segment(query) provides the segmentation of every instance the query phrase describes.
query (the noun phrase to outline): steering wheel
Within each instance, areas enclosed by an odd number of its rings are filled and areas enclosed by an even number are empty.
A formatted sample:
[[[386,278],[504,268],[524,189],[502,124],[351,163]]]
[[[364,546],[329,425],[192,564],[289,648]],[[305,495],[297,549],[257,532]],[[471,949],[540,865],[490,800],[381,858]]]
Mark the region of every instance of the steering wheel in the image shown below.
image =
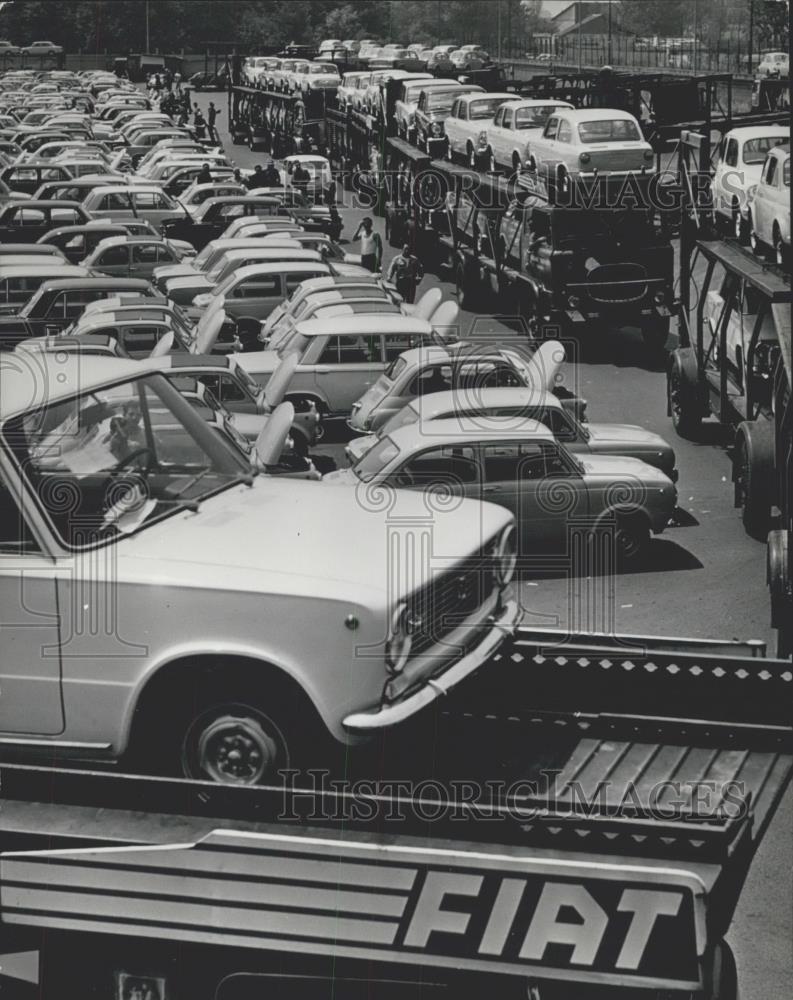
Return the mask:
[[[135,460],[144,455],[148,456],[148,460],[143,467],[147,472],[151,466],[154,455],[152,449],[147,446],[142,446],[127,455],[120,460],[112,470],[114,474],[120,472],[128,466]]]

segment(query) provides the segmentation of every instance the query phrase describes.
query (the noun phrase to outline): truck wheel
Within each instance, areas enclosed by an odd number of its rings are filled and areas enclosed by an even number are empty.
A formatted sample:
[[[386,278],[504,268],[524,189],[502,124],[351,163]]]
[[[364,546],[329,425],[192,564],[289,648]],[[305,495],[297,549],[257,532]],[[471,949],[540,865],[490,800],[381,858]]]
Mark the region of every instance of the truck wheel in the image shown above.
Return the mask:
[[[778,529],[769,532],[767,540],[767,582],[770,594],[771,614],[771,626],[781,632],[793,622],[793,595],[791,591],[790,570],[788,557],[790,541],[790,530]]]
[[[472,272],[467,273],[463,265],[458,263],[455,274],[456,291],[459,305],[462,309],[469,310],[475,310],[479,295],[479,290],[478,283],[474,278]]]
[[[733,475],[735,486],[735,505],[741,508],[744,527],[751,537],[761,540],[766,538],[769,529],[773,472],[773,429],[769,420],[761,419],[754,421],[745,421],[738,425],[733,462]]]
[[[698,384],[696,359],[692,348],[685,348],[675,350],[667,377],[667,392],[668,412],[672,419],[673,425],[679,436],[686,438],[695,438],[699,432],[703,414],[698,399],[699,388]]]
[[[642,327],[642,334],[646,350],[650,356],[654,360],[664,356],[670,329],[670,317],[658,317],[644,323]]]

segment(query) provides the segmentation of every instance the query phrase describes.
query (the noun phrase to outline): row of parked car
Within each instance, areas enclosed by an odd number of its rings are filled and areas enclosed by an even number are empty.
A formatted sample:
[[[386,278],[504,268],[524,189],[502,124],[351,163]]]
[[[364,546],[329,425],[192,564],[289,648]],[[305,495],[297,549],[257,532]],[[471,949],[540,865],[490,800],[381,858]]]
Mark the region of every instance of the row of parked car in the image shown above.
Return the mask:
[[[0,582],[10,627],[0,630],[0,733],[6,745],[46,744],[52,754],[81,751],[218,782],[253,783],[271,780],[282,766],[325,761],[326,746],[360,742],[374,731],[404,721],[487,662],[520,617],[512,586],[519,558],[566,556],[570,526],[611,540],[615,561],[639,560],[676,509],[675,455],[665,441],[637,427],[587,424],[586,404],[563,386],[564,352],[559,343],[484,346],[459,338],[457,305],[435,288],[408,305],[382,276],[365,271],[330,240],[314,207],[289,204],[288,189],[208,195],[191,215],[200,182],[183,192],[182,216],[146,220],[139,192],[163,190],[139,175],[156,161],[177,162],[193,139],[163,137],[137,163],[137,176],[90,189],[124,196],[96,218],[83,201],[9,196],[0,221],[0,280],[8,309],[0,321]],[[349,468],[337,469],[313,448],[329,421],[346,422],[357,435],[348,445]],[[84,140],[104,110],[138,100],[131,91],[96,99]],[[60,592],[64,586],[95,595],[87,603]],[[13,85],[32,97],[40,76]],[[112,576],[97,588],[99,566],[112,566]],[[43,642],[65,655],[41,660]],[[113,628],[87,627],[86,611]],[[211,154],[197,142],[191,152],[203,162]],[[225,168],[220,151],[210,170]]]

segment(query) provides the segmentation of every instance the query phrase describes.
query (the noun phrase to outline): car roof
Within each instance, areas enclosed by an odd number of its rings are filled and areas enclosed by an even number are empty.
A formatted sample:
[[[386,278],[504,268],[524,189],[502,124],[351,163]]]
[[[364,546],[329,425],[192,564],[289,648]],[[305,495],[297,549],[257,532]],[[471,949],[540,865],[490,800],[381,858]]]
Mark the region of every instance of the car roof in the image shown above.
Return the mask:
[[[316,261],[320,262],[324,259],[318,251],[306,249],[298,246],[292,247],[288,243],[284,246],[266,245],[243,246],[238,248],[226,248],[221,255],[228,260],[242,259],[252,254],[261,255],[261,259],[278,261],[284,253],[288,250],[290,261]]]
[[[439,362],[450,364],[478,363],[498,359],[503,360],[504,356],[500,348],[496,347],[491,348],[467,345],[444,346],[433,343],[403,351],[400,356],[409,364],[417,366],[422,364]]]
[[[544,406],[561,409],[562,405],[559,399],[550,391],[527,386],[517,387],[479,387],[474,395],[467,390],[452,389],[416,397],[409,405],[424,417],[428,417],[431,413],[441,413],[465,411],[511,406],[518,408],[533,406]],[[460,419],[456,416],[450,419]]]
[[[775,135],[773,133],[782,133],[790,136],[790,125],[774,122],[765,125],[757,126],[743,126],[732,129],[726,133],[725,138],[734,138],[743,141]]]
[[[121,245],[136,244],[164,243],[165,242],[160,236],[150,235],[119,234],[107,237],[98,243],[95,252],[99,250]]]
[[[337,319],[311,319],[298,323],[296,329],[298,334],[308,337],[329,335],[365,336],[383,333],[393,333],[429,337],[434,330],[427,320],[401,315],[377,314],[377,318],[373,319],[371,313],[346,317],[341,325]]]
[[[469,100],[486,98],[489,99],[501,99],[504,103],[515,100],[515,93],[497,92],[487,92],[483,93],[477,92],[462,94],[461,99],[469,99]]]
[[[6,265],[0,264],[0,280],[8,278],[17,277],[28,275],[39,276],[52,274],[54,277],[65,274],[71,274],[76,277],[81,276],[90,277],[89,269],[78,265],[64,264],[53,264],[43,263],[39,256],[29,264],[13,265]]]
[[[569,110],[567,109],[563,110],[566,115],[576,121],[587,120],[585,121],[608,120],[627,120],[635,122],[635,116],[628,112],[618,109],[598,108],[576,108]]]
[[[130,184],[126,185],[114,185],[98,186],[92,190],[91,195],[103,195],[109,193],[122,193],[126,192],[143,193],[164,193],[162,189],[159,185],[151,184]]]
[[[491,417],[484,415],[478,415],[470,418],[460,417],[432,421],[431,430],[427,430],[421,421],[398,428],[388,435],[401,451],[411,450],[411,446],[418,442],[422,445],[471,444],[478,440],[506,440],[523,441],[527,438],[555,441],[552,432],[542,423],[531,419],[520,420],[520,427],[505,427],[503,418]]]
[[[534,107],[542,107],[550,105],[557,105],[566,109],[574,109],[574,106],[568,103],[552,97],[546,99],[536,98],[529,99],[519,98],[513,98],[510,102],[514,109],[525,107],[533,108]]]
[[[79,269],[85,272],[84,276],[75,276],[71,278],[60,278],[45,282],[41,287],[40,291],[51,290],[62,290],[92,288],[120,288],[129,290],[144,289],[150,285],[145,279],[118,278],[103,276],[92,276],[85,267]]]
[[[261,274],[288,273],[304,271],[307,267],[314,268],[329,268],[321,261],[309,259],[307,260],[277,261],[248,265],[234,271],[233,274],[236,279],[251,277]]]
[[[84,394],[105,384],[132,378],[141,373],[141,367],[137,361],[107,357],[100,357],[68,352],[61,354],[37,352],[35,359],[26,363],[26,353],[15,351],[13,362],[0,363],[0,419],[4,421],[10,417],[79,394]]]

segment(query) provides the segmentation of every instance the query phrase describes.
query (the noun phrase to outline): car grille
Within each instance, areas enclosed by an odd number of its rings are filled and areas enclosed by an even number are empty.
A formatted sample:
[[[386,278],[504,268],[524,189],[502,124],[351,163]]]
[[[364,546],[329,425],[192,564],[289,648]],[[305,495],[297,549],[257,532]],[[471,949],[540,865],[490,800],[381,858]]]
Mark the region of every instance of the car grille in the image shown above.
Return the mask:
[[[492,549],[492,542],[471,558],[440,577],[431,585],[418,592],[411,600],[410,619],[414,624],[413,640],[411,656],[415,656],[441,641],[482,605],[493,592],[496,585],[493,556],[486,553]]]
[[[647,294],[646,271],[642,265],[631,263],[621,263],[617,264],[605,264],[594,268],[588,273],[586,285],[588,293],[593,301],[604,304],[634,302],[641,300]]]

